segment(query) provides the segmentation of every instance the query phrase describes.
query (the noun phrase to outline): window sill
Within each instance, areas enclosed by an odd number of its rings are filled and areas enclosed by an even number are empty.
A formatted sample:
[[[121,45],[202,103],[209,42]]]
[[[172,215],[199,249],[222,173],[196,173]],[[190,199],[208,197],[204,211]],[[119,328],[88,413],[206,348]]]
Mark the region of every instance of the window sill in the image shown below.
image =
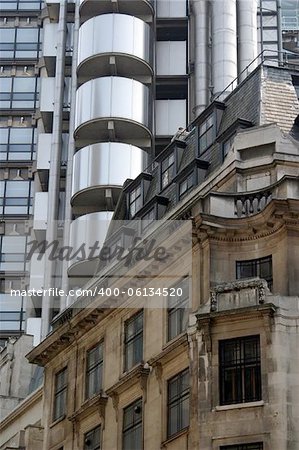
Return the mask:
[[[221,411],[225,411],[235,409],[239,409],[253,407],[260,407],[264,406],[264,402],[262,399],[261,401],[257,401],[253,402],[242,403],[227,405],[216,406],[212,411],[217,411],[215,412]]]
[[[52,428],[58,424],[59,423],[66,419],[66,415],[64,413],[64,415],[52,422],[49,427]]]
[[[189,431],[189,427],[187,427],[182,430],[181,430],[170,437],[166,439],[166,440],[161,443],[161,447],[162,449],[164,448],[170,443],[176,439],[184,435],[187,435]]]

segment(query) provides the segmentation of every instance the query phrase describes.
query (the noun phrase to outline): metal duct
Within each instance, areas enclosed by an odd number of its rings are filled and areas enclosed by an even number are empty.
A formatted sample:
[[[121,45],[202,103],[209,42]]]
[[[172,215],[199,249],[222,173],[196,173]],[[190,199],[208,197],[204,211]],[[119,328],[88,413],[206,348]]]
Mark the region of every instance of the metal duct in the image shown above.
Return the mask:
[[[257,60],[242,74],[241,73],[257,56],[258,52],[257,37],[257,0],[238,0],[237,8],[238,6],[238,59],[239,65],[240,81],[242,81],[248,74],[251,71],[257,66]]]
[[[195,64],[195,106],[193,111],[195,116],[201,113],[207,106],[209,102],[208,89],[209,89],[208,68],[208,55],[209,47],[208,36],[209,32],[208,3],[206,0],[194,0],[192,9],[194,14],[195,28],[195,52],[194,56]]]
[[[223,93],[219,99],[222,100],[232,89],[232,87],[228,88],[226,92],[223,92],[230,83],[237,77],[237,35],[236,4],[236,0],[214,0],[211,2],[212,6],[212,71],[213,93],[216,98],[222,91]]]

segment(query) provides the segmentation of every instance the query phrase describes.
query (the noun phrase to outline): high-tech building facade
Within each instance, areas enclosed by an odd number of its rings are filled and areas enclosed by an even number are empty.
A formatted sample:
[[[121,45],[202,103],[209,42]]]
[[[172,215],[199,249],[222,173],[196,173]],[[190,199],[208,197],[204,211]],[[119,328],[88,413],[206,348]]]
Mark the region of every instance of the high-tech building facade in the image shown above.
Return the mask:
[[[68,304],[67,296],[11,297],[10,289],[45,289],[76,286],[84,283],[82,264],[50,259],[47,248],[40,260],[38,251],[27,263],[24,259],[28,240],[55,242],[76,248],[84,237],[86,244],[93,243],[95,225],[99,236],[103,240],[125,179],[136,177],[168,143],[180,126],[184,128],[198,116],[213,99],[222,99],[255,68],[261,57],[283,61],[281,34],[281,2],[277,0],[228,0],[222,1],[188,0],[115,0],[47,1],[8,0],[0,2],[1,32],[0,78],[1,84],[1,166],[0,173],[1,207],[0,215],[1,335],[4,340],[25,330],[36,337],[36,342],[48,333],[52,317]]]

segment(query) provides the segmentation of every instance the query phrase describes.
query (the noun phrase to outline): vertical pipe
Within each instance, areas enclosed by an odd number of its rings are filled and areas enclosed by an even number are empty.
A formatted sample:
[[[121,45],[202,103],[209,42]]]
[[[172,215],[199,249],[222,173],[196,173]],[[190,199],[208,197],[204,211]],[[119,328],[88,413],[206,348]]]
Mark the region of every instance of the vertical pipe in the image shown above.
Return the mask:
[[[237,77],[237,35],[236,4],[236,0],[212,0],[212,59],[213,95],[216,96],[222,93],[220,100],[223,100],[228,93],[233,89],[231,87],[227,92],[223,92],[228,85]]]
[[[72,219],[71,200],[72,183],[73,163],[75,144],[74,136],[76,108],[75,107],[76,99],[77,77],[77,58],[78,54],[79,22],[79,1],[77,0],[75,10],[75,22],[74,27],[72,63],[71,84],[71,103],[69,127],[69,134],[68,151],[65,194],[65,220],[64,225],[63,246],[69,246],[70,228]],[[68,290],[68,262],[65,258],[63,262],[62,275],[62,288],[65,294],[61,299],[60,304],[60,309],[63,310],[66,306],[66,294]]]
[[[65,44],[66,36],[66,24],[67,2],[63,1],[60,3],[57,48],[56,66],[55,89],[55,98],[53,118],[53,124],[50,167],[49,174],[48,209],[47,222],[46,240],[49,244],[57,240],[57,225],[59,197],[61,152],[62,142],[62,114],[64,91]],[[46,292],[43,297],[42,312],[42,329],[41,334],[43,339],[48,333],[49,329],[52,300],[48,290],[52,287],[54,287],[53,283],[55,272],[55,261],[50,261],[51,246],[45,253],[46,266],[44,276],[44,288]]]
[[[209,86],[208,67],[208,35],[209,31],[208,8],[208,2],[205,0],[193,0],[192,9],[194,16],[194,48],[195,46],[194,58],[195,68],[194,66],[195,78],[195,104],[193,111],[195,117],[203,111],[208,104],[208,90]]]
[[[278,59],[279,65],[283,65],[283,52],[282,33],[282,7],[281,0],[277,0],[277,23],[278,43]]]
[[[238,10],[238,65],[241,82],[247,76],[248,72],[253,70],[256,66],[257,62],[250,65],[247,72],[241,73],[258,55],[257,42],[257,0],[238,0],[237,6]]]

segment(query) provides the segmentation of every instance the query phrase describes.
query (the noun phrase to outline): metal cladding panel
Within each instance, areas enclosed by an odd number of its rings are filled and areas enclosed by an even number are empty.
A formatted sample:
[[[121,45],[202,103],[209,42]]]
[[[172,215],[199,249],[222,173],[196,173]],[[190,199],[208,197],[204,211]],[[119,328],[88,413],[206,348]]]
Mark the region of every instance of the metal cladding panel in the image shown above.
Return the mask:
[[[238,4],[238,46],[239,72],[241,72],[256,58],[258,53],[257,32],[257,0],[239,0],[237,6]],[[250,66],[249,70],[251,71],[257,66],[257,62]],[[248,73],[247,72],[243,74],[242,79],[246,77]]]
[[[156,134],[159,136],[169,136],[174,135],[177,131],[179,127],[186,127],[186,100],[156,100]]]
[[[119,77],[103,77],[98,79],[90,80],[78,88],[76,96],[76,117],[75,124],[76,128],[87,122],[104,118],[110,118],[131,120],[140,124],[146,127],[148,126],[149,102],[149,91],[147,87],[140,82],[130,79]]]
[[[236,0],[225,0],[221,1],[212,1],[212,59],[213,91],[214,95],[220,94],[237,76],[237,29]]]
[[[80,27],[79,34],[78,59],[78,66],[85,60],[96,55],[108,53],[121,53],[131,55],[150,63],[150,27],[144,22],[137,18],[122,14],[105,14],[105,15],[94,17],[86,22]]]
[[[87,214],[79,217],[72,222],[70,228],[70,238],[69,242],[71,247],[74,249],[79,249],[83,244],[87,250],[97,242],[100,248],[103,244],[114,212],[105,211],[103,212],[99,212]],[[84,275],[84,264],[86,264],[84,261],[78,262],[76,258],[69,260],[69,275]],[[87,262],[86,270],[86,274],[92,276],[92,272],[90,272],[91,267]],[[72,266],[78,266],[79,264],[80,268],[74,269],[72,271]]]
[[[186,17],[187,11],[187,4],[186,0],[157,0],[157,17],[166,18],[173,18]]]
[[[186,41],[160,41],[156,43],[157,66],[157,75],[186,75]]]
[[[48,56],[55,57],[57,56],[57,36],[58,24],[56,23],[46,23],[45,25],[44,23],[43,36],[43,56],[46,57]]]
[[[73,172],[72,195],[92,187],[98,188],[110,186],[117,186],[121,187],[127,178],[136,178],[142,170],[143,166],[143,162],[144,152],[140,149],[131,145],[111,142],[112,143],[103,143],[91,145],[83,148],[76,153],[74,157]]]

